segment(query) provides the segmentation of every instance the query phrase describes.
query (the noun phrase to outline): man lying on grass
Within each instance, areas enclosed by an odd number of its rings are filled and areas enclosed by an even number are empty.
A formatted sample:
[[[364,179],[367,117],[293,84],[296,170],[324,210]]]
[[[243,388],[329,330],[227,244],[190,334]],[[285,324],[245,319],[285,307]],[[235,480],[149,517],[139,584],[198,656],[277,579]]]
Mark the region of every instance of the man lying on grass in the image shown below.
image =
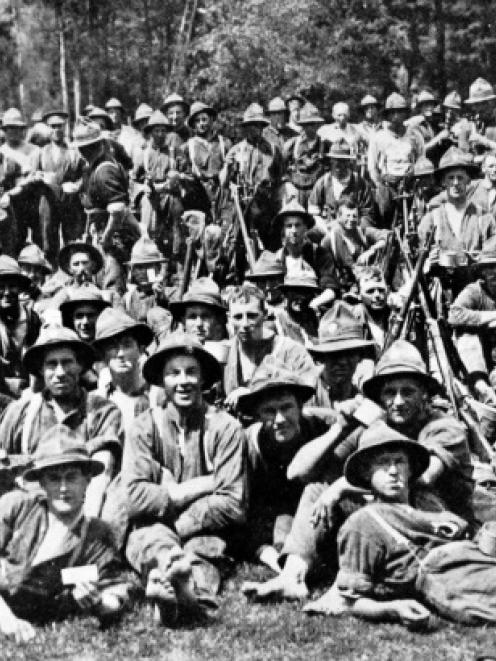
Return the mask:
[[[372,492],[374,501],[351,515],[344,524],[338,536],[339,572],[333,587],[320,598],[304,608],[308,612],[336,615],[348,612],[367,619],[398,620],[410,625],[427,623],[431,610],[447,618],[467,624],[496,623],[496,554],[481,551],[477,542],[466,539],[468,524],[460,517],[444,509],[437,509],[433,500],[433,512],[416,509],[411,486],[426,469],[429,463],[429,454],[426,448],[380,422],[371,426],[361,437],[359,448],[347,460],[344,471],[348,482],[355,487]]]
[[[127,601],[127,585],[122,577],[120,560],[113,544],[111,531],[104,521],[84,516],[83,509],[86,491],[90,480],[104,470],[104,464],[90,458],[85,443],[71,430],[61,424],[49,430],[41,439],[33,459],[33,466],[24,473],[25,483],[38,481],[42,489],[14,490],[0,498],[0,632],[20,642],[25,642],[37,636],[31,622],[57,618],[74,612],[85,611],[104,619],[117,616]]]

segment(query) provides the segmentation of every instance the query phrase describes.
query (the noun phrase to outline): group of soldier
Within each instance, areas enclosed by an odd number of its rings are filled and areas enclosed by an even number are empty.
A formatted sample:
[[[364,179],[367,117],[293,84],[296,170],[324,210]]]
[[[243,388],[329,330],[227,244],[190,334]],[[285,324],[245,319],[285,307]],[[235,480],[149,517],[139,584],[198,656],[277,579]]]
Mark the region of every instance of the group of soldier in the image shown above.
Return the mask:
[[[232,136],[223,135],[215,107],[171,93],[157,110],[142,102],[131,119],[115,97],[102,108],[87,106],[70,131],[66,112],[51,109],[29,128],[16,108],[5,110],[2,121],[0,223],[0,631],[22,643],[36,636],[35,623],[76,611],[89,612],[105,621],[117,618],[139,592],[152,603],[155,620],[169,627],[185,617],[210,617],[218,606],[225,574],[240,559],[264,565],[271,578],[241,586],[247,600],[306,600],[314,586],[334,577],[332,588],[303,607],[307,613],[398,620],[416,628],[430,625],[433,613],[464,623],[496,622],[496,552],[492,522],[496,517],[494,444],[496,436],[496,92],[481,77],[472,84],[464,103],[454,90],[442,102],[429,90],[420,91],[414,109],[396,92],[383,103],[368,93],[360,102],[361,122],[351,123],[348,103],[335,103],[329,124],[301,93],[247,106]]]

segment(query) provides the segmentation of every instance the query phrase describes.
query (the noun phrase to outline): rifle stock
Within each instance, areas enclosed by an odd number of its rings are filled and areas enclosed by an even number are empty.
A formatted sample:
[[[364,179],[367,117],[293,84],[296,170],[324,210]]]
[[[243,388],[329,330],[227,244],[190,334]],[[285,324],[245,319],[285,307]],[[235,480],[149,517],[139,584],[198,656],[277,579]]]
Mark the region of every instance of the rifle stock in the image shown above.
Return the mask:
[[[248,232],[244,216],[241,207],[239,195],[239,189],[237,185],[231,182],[230,188],[239,222],[244,244],[245,244],[247,259],[250,271],[254,271],[256,260],[252,245]]]

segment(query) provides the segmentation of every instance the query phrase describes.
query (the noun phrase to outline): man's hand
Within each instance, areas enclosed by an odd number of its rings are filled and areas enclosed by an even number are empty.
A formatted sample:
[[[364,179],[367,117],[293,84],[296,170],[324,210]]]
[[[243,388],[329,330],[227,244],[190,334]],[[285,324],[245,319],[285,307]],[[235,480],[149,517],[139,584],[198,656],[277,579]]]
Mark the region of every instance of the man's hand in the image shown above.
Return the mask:
[[[226,407],[232,410],[236,409],[238,404],[239,398],[243,395],[247,394],[251,391],[245,387],[239,387],[233,391],[226,397],[224,402]]]
[[[372,247],[365,251],[360,255],[359,256],[357,260],[357,265],[361,266],[365,266],[369,264],[374,256],[376,252],[376,250],[375,246],[372,246]]]
[[[95,583],[91,582],[82,582],[75,585],[72,591],[73,598],[82,610],[90,610],[90,609],[100,605],[101,601],[101,595]]]
[[[393,604],[394,611],[401,622],[417,623],[417,624],[428,619],[430,615],[430,611],[417,601],[412,599],[407,599],[403,600],[396,600]]]
[[[11,202],[9,193],[4,193],[0,198],[0,208],[3,209],[8,209],[10,205],[10,201]]]
[[[0,630],[6,637],[14,639],[16,643],[26,643],[34,638],[36,634],[36,631],[30,623],[17,617],[13,614],[8,615],[3,615],[0,621]]]
[[[311,517],[311,524],[315,527],[322,525],[327,528],[331,528],[334,520],[333,515],[334,510],[341,498],[341,490],[333,485],[331,485],[321,494],[315,503]]]
[[[477,394],[481,401],[486,404],[492,405],[496,405],[496,394],[493,389],[486,381],[482,379],[478,379],[474,384],[474,390]]]

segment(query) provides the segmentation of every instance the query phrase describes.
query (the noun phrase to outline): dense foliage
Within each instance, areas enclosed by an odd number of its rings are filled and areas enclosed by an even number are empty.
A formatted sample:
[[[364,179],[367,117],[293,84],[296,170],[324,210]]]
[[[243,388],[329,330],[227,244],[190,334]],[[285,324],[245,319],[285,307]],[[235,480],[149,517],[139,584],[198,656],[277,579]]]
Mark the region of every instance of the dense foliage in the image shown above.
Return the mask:
[[[297,88],[327,111],[336,99],[348,98],[356,102],[367,90],[382,96],[396,88],[407,94],[427,85],[442,93],[456,87],[465,95],[469,84],[478,74],[490,79],[496,66],[496,3],[486,0],[269,0],[200,0],[186,59],[186,73],[176,87],[192,96],[201,97],[223,108],[242,109],[249,100],[262,100]],[[81,103],[101,103],[110,95],[117,95],[131,108],[144,99],[156,104],[170,88],[169,81],[175,43],[185,4],[183,0],[0,0],[0,59],[4,107],[21,101],[27,114],[38,107],[61,101],[60,38],[62,33],[66,58],[65,74],[70,104],[74,108],[74,80],[81,91]]]

